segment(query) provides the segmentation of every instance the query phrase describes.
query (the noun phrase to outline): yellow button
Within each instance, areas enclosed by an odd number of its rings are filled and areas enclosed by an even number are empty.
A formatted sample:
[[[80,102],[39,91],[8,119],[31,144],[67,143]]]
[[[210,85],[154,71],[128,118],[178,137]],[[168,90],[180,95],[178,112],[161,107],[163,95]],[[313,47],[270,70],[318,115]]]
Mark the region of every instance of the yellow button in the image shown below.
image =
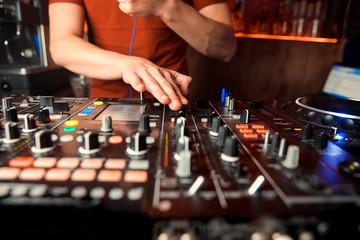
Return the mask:
[[[95,101],[93,104],[98,106],[103,105],[103,102],[101,101]]]
[[[75,126],[79,124],[80,123],[76,120],[70,120],[68,121],[67,121],[64,123],[66,127],[67,126]]]

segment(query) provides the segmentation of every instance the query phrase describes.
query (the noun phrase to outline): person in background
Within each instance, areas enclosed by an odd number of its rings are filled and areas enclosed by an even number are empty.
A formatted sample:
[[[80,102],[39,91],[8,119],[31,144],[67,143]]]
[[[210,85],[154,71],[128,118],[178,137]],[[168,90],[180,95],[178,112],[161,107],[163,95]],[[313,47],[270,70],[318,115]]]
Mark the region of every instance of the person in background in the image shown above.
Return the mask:
[[[118,98],[129,97],[133,89],[139,92],[147,91],[163,104],[168,104],[171,110],[179,110],[183,105],[188,103],[186,96],[192,79],[188,74],[186,59],[187,44],[206,56],[226,61],[230,61],[237,48],[231,21],[229,8],[226,0],[70,0],[49,0],[50,42],[50,52],[55,63],[64,67],[75,73],[84,75],[92,79],[90,90],[90,97]],[[83,38],[85,20],[88,26],[87,39]]]

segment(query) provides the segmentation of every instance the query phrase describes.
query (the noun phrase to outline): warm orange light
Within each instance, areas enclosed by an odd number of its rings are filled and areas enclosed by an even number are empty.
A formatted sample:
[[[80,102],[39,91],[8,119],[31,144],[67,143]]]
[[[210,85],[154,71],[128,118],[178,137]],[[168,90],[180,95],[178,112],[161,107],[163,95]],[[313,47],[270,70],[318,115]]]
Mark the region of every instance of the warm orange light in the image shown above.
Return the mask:
[[[249,34],[239,33],[235,33],[235,36],[238,37],[252,38],[263,39],[285,40],[294,41],[316,42],[329,43],[337,43],[338,41],[337,39],[329,38],[321,38],[307,37],[287,36],[277,35],[257,34]]]

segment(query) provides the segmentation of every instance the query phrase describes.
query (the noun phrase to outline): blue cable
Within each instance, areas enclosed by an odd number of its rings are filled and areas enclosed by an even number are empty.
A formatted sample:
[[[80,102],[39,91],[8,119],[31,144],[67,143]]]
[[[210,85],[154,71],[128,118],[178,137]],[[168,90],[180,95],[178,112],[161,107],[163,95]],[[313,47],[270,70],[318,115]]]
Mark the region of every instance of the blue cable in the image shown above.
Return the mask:
[[[130,48],[129,52],[129,56],[133,55],[132,54],[133,45],[135,36],[136,28],[136,17],[134,17],[133,33],[132,36]],[[132,97],[132,89],[133,91],[131,84],[130,86],[130,100]]]

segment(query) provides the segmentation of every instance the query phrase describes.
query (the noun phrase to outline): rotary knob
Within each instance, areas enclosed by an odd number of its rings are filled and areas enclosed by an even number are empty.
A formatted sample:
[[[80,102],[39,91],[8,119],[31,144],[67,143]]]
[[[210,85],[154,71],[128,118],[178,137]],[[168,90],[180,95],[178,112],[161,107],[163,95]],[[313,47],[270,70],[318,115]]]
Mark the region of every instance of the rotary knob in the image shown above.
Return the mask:
[[[100,146],[98,137],[98,133],[94,131],[89,131],[82,135],[82,140],[81,145],[79,148],[79,152],[82,154],[94,154],[99,152],[100,150]]]
[[[272,138],[271,144],[270,147],[270,153],[273,154],[274,154],[278,152],[281,140],[281,138],[279,134],[280,133],[275,133]]]
[[[174,158],[179,161],[180,159],[180,152],[186,150],[186,151],[190,151],[191,147],[191,142],[189,137],[187,136],[181,136],[176,144],[176,151],[174,155]]]
[[[179,177],[183,178],[190,177],[191,175],[191,152],[186,150],[182,151],[181,151],[179,155],[180,157],[177,167],[175,171],[176,175]]]
[[[13,107],[12,106],[11,100],[8,98],[3,98],[2,101],[2,108],[3,112],[6,112],[6,109]]]
[[[214,117],[212,120],[211,128],[210,133],[210,135],[214,136],[218,136],[219,132],[219,129],[222,124],[222,121],[220,117]]]
[[[105,133],[109,133],[113,131],[112,124],[112,119],[110,115],[107,115],[102,118],[102,124],[100,130],[101,132]]]
[[[324,150],[327,146],[329,138],[330,137],[323,132],[321,132],[321,133],[315,136],[314,143],[316,149],[320,150]]]
[[[240,117],[240,123],[243,124],[248,124],[250,121],[250,114],[249,110],[246,109],[242,111]]]
[[[219,147],[223,147],[225,142],[226,137],[230,136],[229,135],[229,129],[227,125],[224,125],[220,126],[218,133],[217,139],[216,141],[216,145]]]
[[[6,120],[8,122],[18,122],[18,116],[17,111],[15,107],[10,107],[12,108],[8,108],[5,110]]]
[[[207,127],[211,128],[212,126],[212,122],[214,117],[218,115],[213,111],[211,114],[210,113],[207,119]]]
[[[52,134],[50,131],[44,130],[40,130],[34,134],[34,145],[31,149],[33,153],[47,153],[53,150],[55,146],[54,146],[52,138]]]
[[[144,114],[140,116],[139,123],[138,131],[141,132],[145,133],[146,135],[150,135],[151,130],[150,127],[150,118],[148,114]]]
[[[225,142],[222,154],[221,155],[221,159],[226,162],[235,162],[239,160],[238,142],[235,136],[228,136],[225,140]]]
[[[129,144],[127,149],[126,150],[126,151],[129,155],[134,157],[138,156],[142,156],[146,154],[147,151],[146,134],[139,132],[137,132],[131,135]]]
[[[40,124],[43,124],[50,123],[51,119],[50,121],[50,113],[48,109],[41,109],[40,111],[39,109],[38,116],[38,120]]]
[[[294,169],[298,167],[299,163],[300,148],[298,146],[294,145],[290,145],[288,148],[288,149],[285,160],[282,163],[282,165],[286,168],[290,169]]]
[[[21,130],[25,133],[28,133],[33,132],[37,130],[37,126],[33,115],[31,114],[25,114],[24,117],[24,128]]]
[[[288,142],[287,140],[283,138],[284,139],[281,139],[279,147],[278,155],[279,159],[284,159],[286,155],[288,146]]]
[[[235,111],[236,109],[236,102],[234,98],[231,98],[229,102],[228,110],[229,109],[231,111]]]
[[[4,143],[12,143],[16,142],[20,140],[20,134],[17,124],[13,122],[6,122],[4,125],[4,134],[5,138],[3,140]]]
[[[303,126],[301,130],[300,137],[303,140],[308,140],[312,138],[313,132],[313,127],[309,125],[304,125],[306,126]]]

